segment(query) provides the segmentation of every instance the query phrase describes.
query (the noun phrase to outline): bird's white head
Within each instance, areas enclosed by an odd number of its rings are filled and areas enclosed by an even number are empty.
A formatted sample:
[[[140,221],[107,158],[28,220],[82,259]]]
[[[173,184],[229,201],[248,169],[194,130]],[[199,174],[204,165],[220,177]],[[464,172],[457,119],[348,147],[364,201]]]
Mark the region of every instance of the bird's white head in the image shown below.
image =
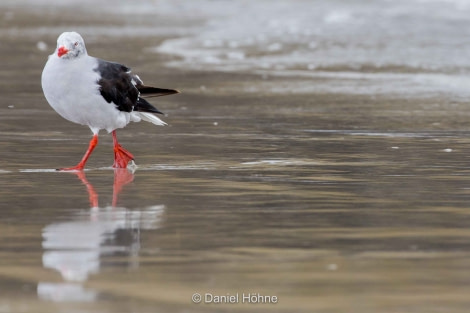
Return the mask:
[[[74,59],[87,54],[87,53],[84,41],[80,34],[73,32],[64,32],[58,37],[57,42],[57,47],[54,53],[56,56],[62,59]]]

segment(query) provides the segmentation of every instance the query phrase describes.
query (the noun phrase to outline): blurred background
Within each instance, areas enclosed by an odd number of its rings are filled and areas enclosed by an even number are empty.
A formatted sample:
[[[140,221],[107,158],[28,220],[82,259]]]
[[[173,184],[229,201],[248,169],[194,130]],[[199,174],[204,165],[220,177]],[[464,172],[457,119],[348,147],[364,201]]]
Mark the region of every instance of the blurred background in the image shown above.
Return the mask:
[[[0,312],[372,312],[467,312],[469,305],[470,216],[469,141],[470,3],[462,0],[354,1],[286,0],[178,0],[90,1],[2,0],[0,10]],[[41,71],[61,32],[74,30],[83,35],[89,55],[127,65],[149,85],[180,90],[182,94],[150,100],[165,114],[166,128],[138,122],[118,131],[121,144],[136,155],[137,170],[112,170],[112,139],[104,131],[84,173],[59,173],[54,169],[75,164],[85,150],[91,135],[88,129],[62,119],[47,105],[40,86]],[[277,297],[277,303],[241,303],[242,293]],[[239,303],[207,303],[205,295],[220,296],[239,295]],[[196,292],[202,296],[202,303],[193,303]]]

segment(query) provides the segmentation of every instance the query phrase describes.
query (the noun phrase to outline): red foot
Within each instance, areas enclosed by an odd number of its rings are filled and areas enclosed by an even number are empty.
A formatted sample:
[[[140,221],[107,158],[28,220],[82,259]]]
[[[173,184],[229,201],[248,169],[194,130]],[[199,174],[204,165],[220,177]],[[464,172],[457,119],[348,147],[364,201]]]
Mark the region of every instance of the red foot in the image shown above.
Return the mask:
[[[127,168],[128,163],[133,160],[134,160],[134,156],[128,151],[121,146],[118,142],[116,134],[116,130],[112,131],[112,132],[114,147],[114,162],[113,167],[116,168]]]
[[[128,151],[118,144],[114,146],[114,162],[113,167],[116,168],[127,168],[128,163],[133,160],[134,160],[134,156]]]

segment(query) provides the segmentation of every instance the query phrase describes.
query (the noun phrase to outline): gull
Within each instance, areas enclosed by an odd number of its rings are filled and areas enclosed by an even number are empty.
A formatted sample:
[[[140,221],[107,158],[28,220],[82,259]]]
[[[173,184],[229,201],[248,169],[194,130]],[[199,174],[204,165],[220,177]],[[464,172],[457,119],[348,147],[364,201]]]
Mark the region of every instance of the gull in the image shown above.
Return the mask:
[[[134,160],[134,156],[119,144],[116,134],[116,129],[122,128],[131,122],[138,122],[142,120],[162,126],[167,124],[153,114],[161,112],[142,97],[155,97],[176,94],[178,90],[158,88],[145,85],[139,77],[131,72],[130,68],[118,63],[103,60],[88,55],[83,38],[76,32],[64,32],[57,38],[57,46],[54,53],[50,55],[43,70],[41,79],[42,87],[45,97],[50,105],[59,115],[68,120],[75,123],[88,126],[91,130],[93,135],[88,148],[81,160],[76,166],[58,169],[64,171],[78,171],[83,170],[87,161],[98,142],[98,134],[100,130],[105,130],[112,134],[114,149],[114,168],[126,168],[130,162]]]

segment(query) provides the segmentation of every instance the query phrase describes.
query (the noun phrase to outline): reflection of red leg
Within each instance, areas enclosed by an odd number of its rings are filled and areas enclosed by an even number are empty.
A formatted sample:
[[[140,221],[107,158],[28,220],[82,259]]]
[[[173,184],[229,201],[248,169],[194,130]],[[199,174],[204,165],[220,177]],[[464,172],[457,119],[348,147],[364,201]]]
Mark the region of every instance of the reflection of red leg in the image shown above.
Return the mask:
[[[87,179],[84,172],[82,171],[77,171],[76,174],[77,176],[86,187],[89,195],[89,199],[91,207],[94,208],[98,207],[98,195],[91,184]]]
[[[129,183],[133,181],[134,177],[134,175],[129,171],[126,169],[118,168],[114,170],[114,176],[113,193],[112,206],[116,208],[118,196],[124,186]]]
[[[68,168],[62,168],[57,170],[64,171],[72,171],[83,170],[86,162],[90,156],[92,152],[96,146],[98,142],[98,135],[96,134],[94,134],[89,144],[89,146],[85,154],[82,159],[76,166]]]
[[[129,162],[133,160],[134,160],[134,156],[128,151],[125,149],[118,143],[116,135],[116,130],[112,131],[112,132],[114,147],[114,162],[113,167],[116,168],[126,168]]]

